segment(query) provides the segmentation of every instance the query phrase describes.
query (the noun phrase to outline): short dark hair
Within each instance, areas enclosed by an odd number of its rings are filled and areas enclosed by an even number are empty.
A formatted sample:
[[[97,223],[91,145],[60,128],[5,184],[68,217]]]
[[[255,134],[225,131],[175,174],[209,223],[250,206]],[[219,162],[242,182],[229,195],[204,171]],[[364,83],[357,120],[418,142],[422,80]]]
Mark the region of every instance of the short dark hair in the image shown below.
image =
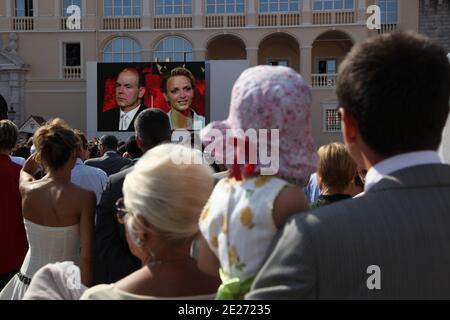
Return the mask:
[[[17,126],[11,121],[9,120],[0,120],[0,150],[12,150],[15,146],[17,142],[18,136],[19,134]]]
[[[340,106],[357,121],[362,140],[375,152],[384,156],[391,156],[402,153],[423,150],[437,149],[441,141],[441,136],[449,111],[450,85],[450,66],[444,49],[427,37],[410,33],[399,32],[368,39],[365,43],[355,46],[341,64],[337,79],[337,94]]]
[[[113,135],[105,135],[100,138],[100,143],[105,149],[116,150],[117,150],[118,146],[118,139]]]
[[[129,67],[122,69],[117,75],[117,77],[123,72],[127,71],[135,73],[138,77],[138,86],[141,87],[145,87],[146,83],[144,74],[143,73],[140,69],[133,67]]]
[[[196,80],[191,71],[185,68],[181,67],[178,67],[173,69],[169,72],[163,75],[161,79],[160,88],[163,93],[167,93],[167,83],[170,78],[177,76],[184,76],[189,79],[191,84],[192,88],[196,88],[195,87]]]
[[[30,155],[30,147],[29,147],[25,144],[23,143],[19,145],[14,148],[12,154],[14,156],[21,157],[27,160]]]
[[[126,152],[134,159],[141,157],[143,153],[141,149],[139,147],[137,143],[136,138],[135,136],[131,136],[127,139],[126,144]]]
[[[170,142],[171,138],[171,130],[169,118],[166,113],[161,110],[156,108],[148,109],[141,112],[136,119],[134,123],[135,129],[136,137],[140,139],[146,151],[164,142]]]

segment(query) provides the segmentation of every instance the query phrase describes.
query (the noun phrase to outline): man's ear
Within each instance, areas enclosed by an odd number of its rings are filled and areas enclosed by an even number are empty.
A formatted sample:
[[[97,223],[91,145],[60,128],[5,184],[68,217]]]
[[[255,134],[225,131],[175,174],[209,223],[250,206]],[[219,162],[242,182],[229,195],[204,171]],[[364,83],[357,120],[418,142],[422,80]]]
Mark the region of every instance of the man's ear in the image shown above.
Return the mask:
[[[344,108],[339,108],[339,112],[341,116],[341,122],[343,126],[342,130],[343,134],[344,141],[348,144],[352,144],[356,142],[358,140],[359,132],[359,126],[357,122]]]
[[[139,92],[138,96],[140,99],[144,96],[146,91],[145,87],[141,87],[139,88]]]
[[[146,149],[142,142],[142,141],[136,134],[135,138],[136,136],[136,142],[139,149],[143,152],[145,152]]]

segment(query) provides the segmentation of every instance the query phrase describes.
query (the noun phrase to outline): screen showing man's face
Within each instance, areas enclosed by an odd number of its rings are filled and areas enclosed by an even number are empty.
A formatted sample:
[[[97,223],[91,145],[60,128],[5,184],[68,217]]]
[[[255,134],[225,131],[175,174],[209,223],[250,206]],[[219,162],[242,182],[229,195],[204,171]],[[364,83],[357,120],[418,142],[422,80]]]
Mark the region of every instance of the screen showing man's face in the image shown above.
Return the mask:
[[[139,88],[139,77],[135,72],[126,70],[120,73],[116,81],[115,90],[116,103],[122,110],[126,112],[131,110],[136,107],[140,104],[140,100],[144,94],[145,90],[143,88]]]
[[[167,92],[164,96],[171,107],[180,112],[183,112],[190,108],[194,95],[194,90],[189,79],[184,76],[175,76],[168,79],[167,84]]]

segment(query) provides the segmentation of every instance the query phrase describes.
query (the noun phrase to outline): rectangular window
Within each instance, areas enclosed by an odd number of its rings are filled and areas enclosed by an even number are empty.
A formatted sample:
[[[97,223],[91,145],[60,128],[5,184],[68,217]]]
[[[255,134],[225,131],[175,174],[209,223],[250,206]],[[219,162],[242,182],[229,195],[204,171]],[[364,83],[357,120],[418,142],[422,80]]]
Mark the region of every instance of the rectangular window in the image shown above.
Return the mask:
[[[33,0],[15,0],[15,16],[18,17],[32,17],[33,15]]]
[[[341,122],[341,117],[338,111],[337,107],[337,103],[325,103],[327,104],[322,104],[323,118],[323,132],[340,132],[342,131]]]
[[[70,6],[75,5],[79,7],[81,11],[81,1],[83,0],[62,0],[62,8],[61,6],[62,11],[61,15],[64,16],[71,16],[72,14],[72,12],[69,12],[68,14],[67,10]]]
[[[337,60],[335,59],[319,59],[318,64],[318,73],[321,74],[336,74],[337,72]]]
[[[67,67],[72,67],[81,66],[81,47],[80,43],[64,43],[64,66]]]
[[[245,13],[245,1],[243,0],[207,0],[206,4],[206,8],[207,14],[222,14],[226,13],[231,14],[241,14]]]
[[[397,5],[397,1],[395,0],[378,0],[378,6],[380,7],[381,11],[381,23],[384,24],[393,24],[397,23],[397,14],[398,10]]]
[[[259,13],[286,12],[298,12],[300,7],[300,1],[298,0],[260,0],[259,5]],[[309,0],[305,0],[303,1],[307,1]]]
[[[141,16],[141,0],[104,0],[104,16]]]
[[[192,15],[192,0],[155,0],[155,15]]]
[[[354,0],[314,0],[313,9],[315,11],[331,11],[350,10],[354,10]]]

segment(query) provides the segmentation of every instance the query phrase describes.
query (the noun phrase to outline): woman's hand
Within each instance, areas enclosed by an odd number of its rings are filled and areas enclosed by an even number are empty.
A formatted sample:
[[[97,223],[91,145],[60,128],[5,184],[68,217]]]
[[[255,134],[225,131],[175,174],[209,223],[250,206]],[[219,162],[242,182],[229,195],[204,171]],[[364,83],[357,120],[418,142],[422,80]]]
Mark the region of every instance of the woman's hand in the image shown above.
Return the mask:
[[[40,165],[38,161],[36,159],[36,153],[34,153],[27,159],[23,166],[22,170],[31,175],[34,176],[39,169],[40,169]]]
[[[34,153],[27,159],[22,168],[20,175],[20,184],[31,182],[36,180],[34,176],[40,168],[40,164],[37,162],[36,157],[36,153]]]

